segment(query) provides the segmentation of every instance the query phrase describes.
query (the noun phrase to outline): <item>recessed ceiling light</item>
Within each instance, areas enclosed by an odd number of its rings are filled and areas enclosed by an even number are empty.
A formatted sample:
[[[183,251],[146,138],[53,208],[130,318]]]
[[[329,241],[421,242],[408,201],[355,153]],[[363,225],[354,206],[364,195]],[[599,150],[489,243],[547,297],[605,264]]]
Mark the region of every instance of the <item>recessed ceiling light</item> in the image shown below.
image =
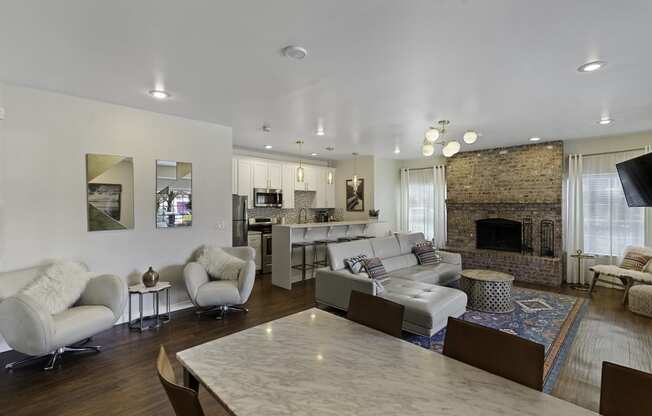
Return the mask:
[[[607,116],[603,116],[598,122],[598,124],[603,125],[608,125],[612,123],[613,121],[613,119]]]
[[[325,131],[323,127],[319,127],[319,129],[318,127],[315,133],[318,136],[323,136],[325,135]]]
[[[154,89],[156,90],[150,90],[149,92],[150,96],[157,99],[162,100],[170,98],[170,94],[163,90]]]
[[[305,48],[298,46],[292,45],[291,45],[284,47],[282,50],[282,54],[287,57],[294,59],[300,60],[306,57],[308,52]]]
[[[606,65],[606,61],[592,61],[587,63],[586,63],[577,68],[578,72],[593,72],[598,70],[602,68]]]
[[[318,153],[313,152],[312,154],[311,152],[311,156],[316,157],[314,156],[318,156]]]
[[[401,150],[400,152],[400,149],[398,145],[396,147],[395,145],[394,154],[400,154]]]
[[[264,148],[269,150],[270,149],[274,148],[273,147],[272,145],[265,145]]]
[[[529,140],[534,142],[539,141],[542,139],[539,137],[531,137]]]

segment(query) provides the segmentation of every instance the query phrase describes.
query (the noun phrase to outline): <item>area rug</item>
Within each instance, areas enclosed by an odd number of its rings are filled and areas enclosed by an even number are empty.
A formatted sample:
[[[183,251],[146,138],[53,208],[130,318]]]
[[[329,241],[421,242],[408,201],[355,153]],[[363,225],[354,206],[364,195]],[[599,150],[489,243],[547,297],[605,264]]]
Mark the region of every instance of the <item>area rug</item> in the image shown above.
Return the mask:
[[[572,344],[581,320],[585,314],[588,302],[584,299],[553,293],[521,288],[513,288],[513,295],[515,307],[514,312],[503,314],[486,313],[468,310],[461,319],[510,333],[545,345],[544,384],[544,392],[549,393],[553,390],[561,367]],[[431,337],[421,336],[404,333],[404,339],[428,349],[441,353],[443,349],[445,334],[445,328]]]

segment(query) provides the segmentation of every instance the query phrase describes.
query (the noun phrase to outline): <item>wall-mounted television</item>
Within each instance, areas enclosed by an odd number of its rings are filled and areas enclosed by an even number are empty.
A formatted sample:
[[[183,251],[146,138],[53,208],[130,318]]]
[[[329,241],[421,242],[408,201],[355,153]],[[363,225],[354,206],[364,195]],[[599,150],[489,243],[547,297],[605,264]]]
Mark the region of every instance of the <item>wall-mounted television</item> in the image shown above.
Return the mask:
[[[629,207],[652,207],[652,153],[649,153],[617,164],[616,166],[626,199]]]

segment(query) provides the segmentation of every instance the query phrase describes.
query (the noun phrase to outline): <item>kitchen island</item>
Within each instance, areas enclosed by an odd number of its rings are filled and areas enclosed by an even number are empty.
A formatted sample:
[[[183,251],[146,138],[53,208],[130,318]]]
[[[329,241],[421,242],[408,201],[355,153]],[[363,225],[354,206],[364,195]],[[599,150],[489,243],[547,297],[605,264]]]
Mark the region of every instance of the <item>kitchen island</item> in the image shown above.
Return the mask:
[[[303,253],[301,248],[292,249],[293,243],[308,242],[319,240],[336,240],[340,238],[364,236],[375,237],[390,235],[391,231],[388,224],[374,220],[361,220],[359,221],[348,221],[299,224],[277,224],[272,227],[272,283],[276,286],[291,290],[292,284],[303,279],[301,270],[293,269],[291,265],[301,265]],[[306,264],[311,265],[315,254],[313,250],[317,250],[317,259],[322,262],[326,255],[324,245],[316,247],[312,246],[306,247]],[[312,270],[307,270],[304,278],[309,279],[313,277]]]

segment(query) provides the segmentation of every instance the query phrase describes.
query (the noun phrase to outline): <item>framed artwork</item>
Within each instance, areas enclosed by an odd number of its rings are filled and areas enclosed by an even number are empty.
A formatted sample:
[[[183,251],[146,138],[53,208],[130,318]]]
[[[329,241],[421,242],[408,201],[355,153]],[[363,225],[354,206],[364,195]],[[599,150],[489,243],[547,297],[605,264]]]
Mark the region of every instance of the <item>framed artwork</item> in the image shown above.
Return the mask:
[[[88,203],[105,215],[119,222],[121,215],[121,204],[122,184],[88,183]]]
[[[353,180],[351,179],[346,180],[346,211],[360,212],[364,211],[364,179],[358,178],[358,184],[357,189],[354,189],[353,184]]]

